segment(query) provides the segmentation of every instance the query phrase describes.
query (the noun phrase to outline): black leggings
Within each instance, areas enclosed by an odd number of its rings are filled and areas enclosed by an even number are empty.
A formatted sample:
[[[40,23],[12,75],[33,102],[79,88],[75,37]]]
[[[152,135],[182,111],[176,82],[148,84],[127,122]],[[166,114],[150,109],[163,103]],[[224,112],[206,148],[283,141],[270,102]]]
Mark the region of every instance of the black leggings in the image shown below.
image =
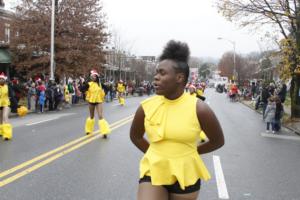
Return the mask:
[[[171,185],[162,185],[169,193],[182,194],[192,193],[200,190],[201,182],[201,181],[199,178],[198,181],[193,185],[185,187],[185,190],[183,190],[181,189],[178,181]],[[147,182],[151,182],[151,177],[149,176],[145,176],[139,180],[139,183]]]

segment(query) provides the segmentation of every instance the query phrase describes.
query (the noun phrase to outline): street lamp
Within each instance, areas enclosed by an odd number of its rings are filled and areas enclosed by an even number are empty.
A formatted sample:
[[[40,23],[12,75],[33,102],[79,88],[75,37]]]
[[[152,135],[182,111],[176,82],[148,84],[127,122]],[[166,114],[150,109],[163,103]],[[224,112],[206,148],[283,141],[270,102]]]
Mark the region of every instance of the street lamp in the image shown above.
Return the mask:
[[[52,7],[51,24],[51,53],[50,64],[51,62],[50,67],[50,80],[54,80],[54,31],[55,23],[54,25],[55,21],[55,6],[56,0],[52,0]]]
[[[233,71],[234,79],[237,77],[236,66],[236,60],[235,45],[236,45],[235,41],[230,40],[225,38],[219,37],[216,39],[221,40],[225,40],[229,42],[233,45],[233,51],[234,53],[233,64],[234,62],[233,66],[234,64],[233,69],[234,67]]]

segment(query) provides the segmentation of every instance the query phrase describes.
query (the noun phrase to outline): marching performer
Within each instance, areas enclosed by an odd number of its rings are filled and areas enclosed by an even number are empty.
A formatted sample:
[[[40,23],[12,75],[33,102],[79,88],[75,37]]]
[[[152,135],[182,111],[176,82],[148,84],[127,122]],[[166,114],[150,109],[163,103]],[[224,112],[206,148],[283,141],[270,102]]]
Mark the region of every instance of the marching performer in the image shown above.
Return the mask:
[[[12,139],[13,134],[12,133],[12,126],[9,122],[8,124],[8,118],[10,110],[10,106],[9,93],[8,86],[6,82],[7,77],[6,77],[4,73],[2,72],[0,75],[0,135],[2,135],[3,140],[8,140]]]
[[[125,104],[125,86],[122,80],[121,79],[117,85],[118,99],[121,106],[124,106]]]
[[[95,123],[94,114],[95,110],[97,111],[99,120],[98,122],[100,131],[104,138],[107,138],[107,133],[108,135],[111,131],[108,122],[104,119],[103,114],[103,106],[102,104],[104,100],[105,95],[104,91],[101,86],[99,79],[99,75],[96,70],[91,70],[90,75],[90,80],[89,82],[84,84],[84,86],[83,90],[86,91],[86,100],[88,101],[89,105],[90,116],[86,121],[85,126],[85,130],[86,134],[89,134],[93,132]]]
[[[200,96],[196,91],[196,87],[195,86],[191,84],[189,87],[189,89],[190,95],[194,96],[202,100],[203,102],[206,98],[204,96]],[[203,130],[201,130],[199,137],[200,137],[200,141],[203,142],[207,141],[207,137]]]
[[[203,96],[203,92],[198,92],[202,90],[197,90],[195,86],[191,84],[189,87],[190,96],[191,95],[192,95],[202,100],[203,101],[205,101],[206,98]]]

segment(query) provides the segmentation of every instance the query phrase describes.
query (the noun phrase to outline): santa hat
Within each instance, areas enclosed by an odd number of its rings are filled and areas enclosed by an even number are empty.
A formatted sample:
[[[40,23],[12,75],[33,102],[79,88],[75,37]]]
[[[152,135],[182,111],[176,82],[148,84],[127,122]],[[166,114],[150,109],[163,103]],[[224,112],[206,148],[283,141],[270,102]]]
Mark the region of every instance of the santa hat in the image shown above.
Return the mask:
[[[41,78],[39,77],[35,77],[35,81],[38,82],[42,81],[41,80]]]
[[[95,75],[99,77],[99,75],[97,71],[93,69],[93,70],[90,71],[91,75]]]
[[[0,80],[1,78],[5,80],[7,79],[7,75],[6,77],[3,71],[0,75]]]

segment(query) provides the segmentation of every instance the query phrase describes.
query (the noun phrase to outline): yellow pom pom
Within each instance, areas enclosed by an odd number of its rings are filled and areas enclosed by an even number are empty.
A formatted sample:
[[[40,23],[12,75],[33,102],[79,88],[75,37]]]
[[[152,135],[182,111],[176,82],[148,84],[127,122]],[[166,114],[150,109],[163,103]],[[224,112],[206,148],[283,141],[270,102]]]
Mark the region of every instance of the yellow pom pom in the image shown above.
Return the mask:
[[[28,113],[28,109],[24,106],[20,106],[17,110],[17,112],[20,117],[24,116]]]

